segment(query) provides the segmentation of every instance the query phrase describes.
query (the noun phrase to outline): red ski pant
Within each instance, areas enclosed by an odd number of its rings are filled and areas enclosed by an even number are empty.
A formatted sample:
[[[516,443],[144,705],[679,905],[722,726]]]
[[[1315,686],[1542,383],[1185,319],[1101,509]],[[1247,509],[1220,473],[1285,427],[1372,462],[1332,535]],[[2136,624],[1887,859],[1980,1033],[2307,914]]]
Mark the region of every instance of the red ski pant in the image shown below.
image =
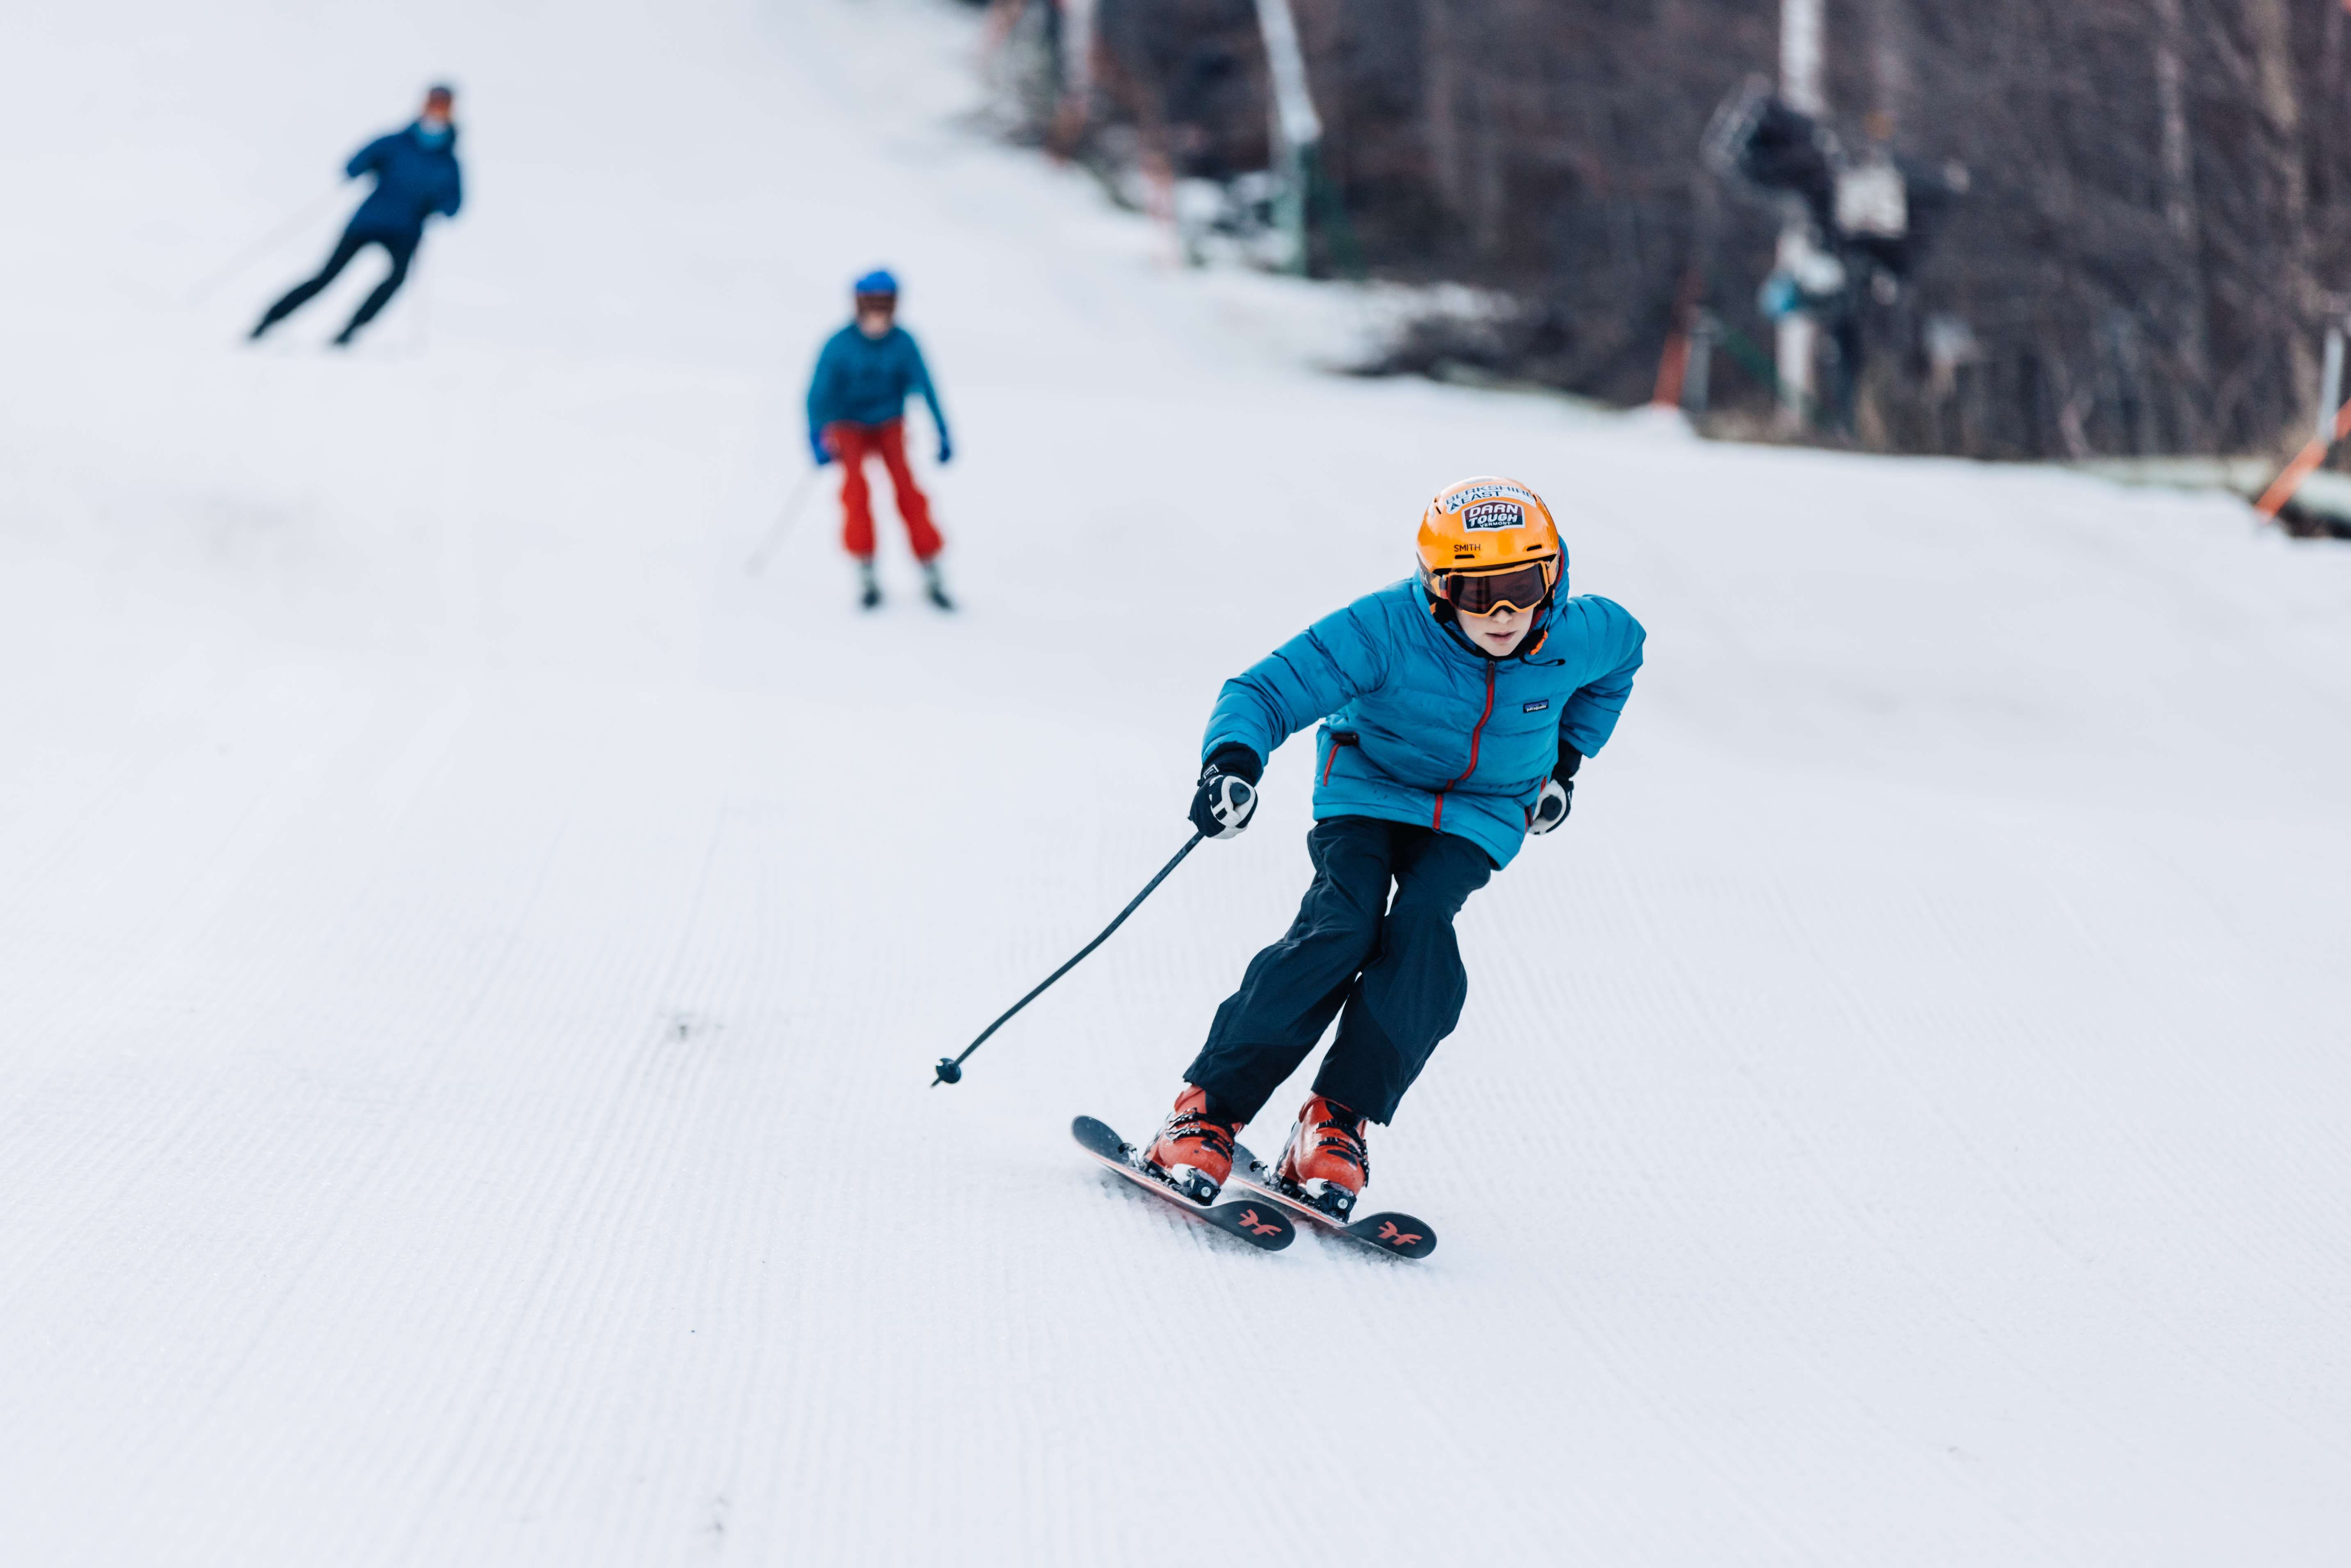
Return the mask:
[[[939,553],[944,543],[932,520],[927,498],[916,485],[905,454],[904,420],[893,420],[872,427],[837,422],[825,427],[825,440],[844,468],[841,500],[844,517],[842,540],[847,552],[862,559],[871,559],[875,550],[875,532],[864,465],[868,456],[879,455],[890,478],[897,509],[906,527],[913,552],[918,560],[927,561]]]

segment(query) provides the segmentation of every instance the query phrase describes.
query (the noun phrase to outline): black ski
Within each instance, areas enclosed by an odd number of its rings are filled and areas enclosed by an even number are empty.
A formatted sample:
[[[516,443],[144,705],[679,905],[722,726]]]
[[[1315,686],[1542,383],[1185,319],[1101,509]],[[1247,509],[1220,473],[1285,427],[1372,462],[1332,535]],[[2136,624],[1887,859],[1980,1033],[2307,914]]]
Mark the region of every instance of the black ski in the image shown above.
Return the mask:
[[[1198,1204],[1141,1165],[1137,1151],[1106,1124],[1092,1117],[1079,1116],[1071,1123],[1071,1134],[1079,1145],[1102,1164],[1188,1214],[1262,1250],[1276,1251],[1289,1246],[1296,1230],[1278,1207],[1262,1200],[1248,1199],[1209,1206]]]
[[[1257,1158],[1246,1147],[1236,1145],[1229,1186],[1238,1186],[1261,1196],[1323,1228],[1389,1255],[1415,1260],[1425,1259],[1436,1250],[1437,1238],[1432,1227],[1413,1216],[1389,1210],[1351,1219],[1323,1210],[1304,1195],[1282,1183],[1273,1168]]]

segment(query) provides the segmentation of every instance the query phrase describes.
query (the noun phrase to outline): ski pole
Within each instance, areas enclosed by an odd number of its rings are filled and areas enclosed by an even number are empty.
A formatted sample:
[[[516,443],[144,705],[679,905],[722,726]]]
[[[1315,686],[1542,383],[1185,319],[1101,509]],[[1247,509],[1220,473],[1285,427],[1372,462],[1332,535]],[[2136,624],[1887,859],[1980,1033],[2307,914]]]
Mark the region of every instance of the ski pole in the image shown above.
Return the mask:
[[[430,279],[420,264],[422,259],[421,254],[412,261],[407,287],[409,298],[409,357],[420,357],[429,346]]]
[[[256,259],[275,247],[308,224],[340,193],[340,183],[321,193],[277,227],[242,251],[202,282],[186,298],[186,305],[193,308]]]
[[[747,561],[746,570],[749,575],[758,576],[773,551],[791,531],[822,469],[812,466],[788,499],[769,530]]]
[[[1101,946],[1202,841],[1203,835],[1196,831],[1190,839],[1099,935],[992,1023],[958,1055],[939,1061],[932,1085],[958,1082],[962,1075],[962,1063],[1004,1024]]]

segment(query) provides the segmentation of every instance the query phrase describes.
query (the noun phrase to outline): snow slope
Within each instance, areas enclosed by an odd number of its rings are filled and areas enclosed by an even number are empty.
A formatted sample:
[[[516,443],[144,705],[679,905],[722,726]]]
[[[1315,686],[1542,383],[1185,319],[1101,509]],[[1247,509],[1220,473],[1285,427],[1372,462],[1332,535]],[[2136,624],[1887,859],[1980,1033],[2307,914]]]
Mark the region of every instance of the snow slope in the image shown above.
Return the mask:
[[[914,0],[456,5],[49,4],[5,14],[0,315],[0,1557],[34,1564],[902,1563],[2335,1563],[2351,1535],[2350,968],[2351,554],[2255,533],[2238,508],[2036,473],[1712,446],[1543,401],[1311,374],[1332,298],[1272,280],[1186,277],[1080,178],[971,135],[971,17]],[[1305,876],[1306,768],[1282,754],[1255,832],[1199,852],[1111,945],[936,1092],[927,1070],[1086,938],[1180,843],[1196,733],[1218,680],[1322,611],[1401,573],[1411,518],[1437,482],[1490,469],[1538,484],[1570,519],[1578,585],[1621,599],[1652,627],[1651,664],[1573,821],[1468,905],[1469,1011],[1376,1150],[1377,1194],[1438,1222],[1443,1249],[1414,1269],[1318,1242],[1251,1256],[1092,1169],[1065,1136],[1073,1112],[1145,1128],[1247,954],[1281,929]],[[742,565],[802,467],[796,399],[848,276],[879,259],[901,268],[963,450],[935,483],[967,614],[854,613],[820,504],[757,580]],[[260,351],[235,346],[250,316],[329,243],[340,206],[191,306],[190,294],[444,71],[461,81],[472,208],[427,241],[416,286],[349,359],[318,350],[368,281],[350,277]]]

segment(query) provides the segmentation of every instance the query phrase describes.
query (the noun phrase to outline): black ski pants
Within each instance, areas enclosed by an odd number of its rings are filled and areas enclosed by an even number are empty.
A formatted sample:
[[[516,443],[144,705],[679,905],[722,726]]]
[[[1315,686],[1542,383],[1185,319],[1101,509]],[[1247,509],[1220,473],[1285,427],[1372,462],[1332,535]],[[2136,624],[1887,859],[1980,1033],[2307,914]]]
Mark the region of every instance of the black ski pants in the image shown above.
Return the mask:
[[[256,338],[305,304],[328,287],[367,245],[380,245],[391,257],[392,270],[366,298],[337,340],[347,341],[381,310],[402,286],[422,235],[418,234],[363,233],[347,229],[321,269],[315,276],[295,287],[271,306],[254,332]]]
[[[1287,935],[1252,958],[1238,991],[1219,1007],[1204,1047],[1184,1076],[1208,1092],[1219,1113],[1252,1121],[1279,1085],[1295,1071],[1337,1015],[1338,1033],[1314,1081],[1313,1092],[1384,1125],[1437,1046],[1458,1024],[1468,987],[1452,922],[1470,894],[1487,883],[1496,867],[1484,850],[1464,837],[1365,817],[1342,816],[1319,821],[1307,838],[1315,877]]]

